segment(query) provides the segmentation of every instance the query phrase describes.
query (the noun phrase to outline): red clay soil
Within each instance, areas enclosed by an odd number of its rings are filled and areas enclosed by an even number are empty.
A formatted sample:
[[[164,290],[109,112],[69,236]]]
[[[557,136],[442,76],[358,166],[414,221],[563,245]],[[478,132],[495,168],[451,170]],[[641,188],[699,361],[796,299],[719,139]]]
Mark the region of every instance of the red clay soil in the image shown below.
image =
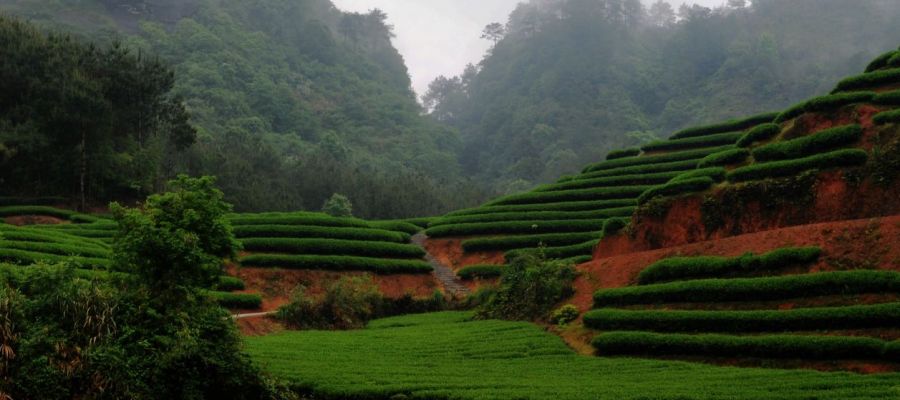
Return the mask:
[[[824,250],[819,262],[811,266],[809,271],[821,271],[860,268],[900,269],[900,215],[890,217],[810,224],[747,234],[732,237],[646,251],[626,252],[604,243],[595,249],[594,260],[576,267],[583,273],[575,281],[576,294],[571,302],[584,312],[591,307],[593,291],[599,288],[623,287],[634,283],[639,272],[652,263],[666,257],[703,255],[736,256],[747,252],[762,253],[786,246],[819,246]],[[604,254],[617,254],[612,256],[604,256]]]
[[[41,215],[21,215],[17,216],[6,217],[3,221],[7,224],[19,226],[42,224],[52,225],[59,224],[67,224],[71,222],[56,217]]]
[[[242,318],[235,321],[241,334],[245,336],[263,336],[284,330],[284,326],[271,317],[265,316],[261,317]]]
[[[465,253],[462,247],[462,242],[469,238],[447,238],[435,239],[429,238],[424,242],[424,246],[427,252],[433,257],[454,271],[457,271],[467,266],[483,264],[503,265],[505,261],[504,256],[502,251],[485,252],[475,252]],[[487,279],[465,280],[461,282],[473,292],[486,285],[495,285],[498,279],[494,279]]]

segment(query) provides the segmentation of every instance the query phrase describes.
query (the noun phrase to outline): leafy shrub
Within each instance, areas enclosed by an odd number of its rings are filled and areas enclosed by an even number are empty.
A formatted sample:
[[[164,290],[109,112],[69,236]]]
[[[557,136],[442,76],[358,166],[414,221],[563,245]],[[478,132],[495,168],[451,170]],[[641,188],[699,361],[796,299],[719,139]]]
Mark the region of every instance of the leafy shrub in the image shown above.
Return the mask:
[[[571,304],[566,304],[555,310],[551,314],[549,320],[550,323],[558,325],[564,325],[577,319],[580,313],[577,307]]]
[[[352,205],[348,197],[338,193],[334,193],[330,198],[326,200],[322,207],[323,212],[334,217],[352,217]]]
[[[725,132],[740,131],[753,127],[760,124],[772,122],[778,114],[777,112],[770,112],[741,119],[728,121],[723,123],[689,128],[674,133],[670,139],[679,139],[692,137],[703,136]]]
[[[414,245],[384,242],[373,242],[335,239],[303,239],[281,238],[247,238],[241,240],[245,250],[259,252],[271,252],[318,255],[344,255],[397,258],[424,258],[425,252],[419,247]]]
[[[526,234],[549,233],[580,232],[588,232],[597,231],[602,228],[603,219],[589,219],[587,220],[545,220],[523,221],[511,221],[476,223],[467,223],[437,226],[429,228],[426,232],[429,237],[441,237],[494,234],[514,234],[519,233]]]
[[[734,144],[744,134],[739,132],[724,133],[678,139],[661,140],[647,143],[640,148],[645,152],[668,150],[674,150],[704,148],[714,146],[718,146]]]
[[[44,262],[49,263],[69,263],[80,266],[87,267],[110,267],[111,261],[107,258],[103,258],[60,255],[40,252],[4,248],[0,248],[0,261],[10,262],[18,264],[25,265]]]
[[[536,203],[548,203],[570,201],[632,198],[636,197],[649,188],[649,186],[643,185],[637,186],[609,187],[586,189],[577,189],[561,191],[547,192],[528,192],[502,197],[487,204],[489,205],[533,204]]]
[[[719,277],[727,274],[775,270],[797,264],[809,263],[815,261],[821,253],[821,249],[817,247],[807,247],[803,248],[782,248],[755,257],[751,252],[739,257],[719,257],[711,256],[689,257],[674,257],[663,259],[652,264],[640,272],[638,276],[638,282],[643,285],[653,283],[709,277]]]
[[[525,249],[511,250],[504,255],[507,260],[513,259],[526,252],[530,252],[538,254],[543,258],[548,259],[563,259],[578,256],[589,255],[593,254],[593,250],[601,240],[597,239],[567,246],[547,247],[541,247],[534,249]]]
[[[900,122],[900,109],[896,110],[884,111],[877,114],[873,118],[873,123],[880,125],[892,123],[896,123]]]
[[[220,276],[218,283],[214,287],[215,290],[224,292],[241,290],[245,290],[245,283],[240,279],[235,277],[229,276]]]
[[[279,308],[276,317],[291,327],[302,329],[346,329],[361,328],[376,315],[382,296],[377,286],[369,275],[361,276],[343,276],[338,280],[326,286],[324,293],[320,295],[312,295],[304,285],[296,288],[289,303]]]
[[[698,168],[703,168],[719,166],[723,166],[740,163],[746,160],[750,154],[748,150],[742,148],[738,148],[712,154],[702,159],[698,164]]]
[[[756,161],[768,161],[800,158],[854,143],[862,137],[862,127],[857,124],[851,124],[828,129],[790,140],[771,143],[754,149],[752,153]]]
[[[674,282],[640,286],[598,290],[594,294],[595,307],[680,302],[717,302],[753,300],[758,301],[829,295],[849,295],[867,293],[892,293],[900,291],[900,273],[889,271],[855,270],[774,277],[721,279],[708,279]]]
[[[642,193],[638,198],[638,204],[643,204],[656,197],[665,196],[672,196],[687,193],[699,192],[707,189],[716,183],[711,177],[699,177],[671,182],[664,185],[651,188]]]
[[[34,197],[8,196],[0,196],[0,206],[23,206],[27,205],[36,206],[48,206],[63,203],[67,201],[67,199],[63,197],[54,197],[50,196]]]
[[[240,263],[245,266],[264,267],[276,267],[292,269],[299,269],[345,271],[369,271],[381,274],[414,273],[430,273],[433,269],[428,263],[418,260],[401,260],[347,256],[292,255],[264,254],[255,254],[241,258]]]
[[[73,211],[60,209],[48,206],[41,206],[22,205],[18,206],[8,206],[0,207],[0,217],[27,215],[42,215],[55,217],[65,219],[67,219],[77,213]]]
[[[865,69],[864,73],[869,73],[887,66],[890,59],[899,52],[895,50],[893,50],[882,54],[877,57],[870,62]]]
[[[631,185],[661,184],[678,175],[678,171],[673,172],[667,171],[667,172],[644,174],[635,174],[588,179],[578,179],[567,182],[540,186],[534,189],[535,192],[545,192],[566,190],[588,188]]]
[[[832,93],[863,88],[867,88],[882,85],[892,84],[900,81],[900,67],[893,69],[889,69],[879,70],[859,75],[846,78],[840,81]]]
[[[730,172],[727,177],[728,181],[737,182],[795,175],[808,170],[859,166],[866,163],[868,156],[866,150],[856,149],[843,149],[826,153],[818,154],[803,158],[754,164],[736,169]]]
[[[417,226],[421,228],[426,228],[430,222],[435,218],[433,217],[421,217],[417,218],[408,218],[401,221],[403,221]],[[409,233],[414,233],[412,232],[406,232]]]
[[[431,227],[464,223],[500,222],[504,221],[541,220],[566,220],[599,219],[625,215],[631,215],[635,207],[631,206],[608,209],[602,209],[590,211],[543,211],[521,212],[509,212],[489,214],[479,214],[445,217],[432,222]]]
[[[261,306],[262,300],[260,295],[256,294],[232,293],[226,292],[210,291],[209,294],[220,306],[233,309],[257,309]]]
[[[691,335],[685,334],[665,334],[642,332],[609,332],[596,336],[591,342],[600,355],[697,356],[820,359],[878,359],[882,356],[885,342],[877,339],[857,337],[792,335],[738,336],[714,334]]]
[[[707,177],[712,179],[716,182],[720,182],[724,180],[726,176],[726,171],[724,167],[708,167],[691,171],[683,172],[668,182],[678,182],[701,177]]]
[[[635,199],[613,199],[611,200],[585,201],[563,202],[539,204],[508,205],[500,206],[487,206],[476,208],[461,210],[449,213],[444,217],[453,217],[465,215],[488,214],[514,212],[524,212],[528,211],[541,212],[548,211],[552,212],[569,211],[589,211],[632,206],[636,205]]]
[[[633,148],[621,149],[617,150],[613,150],[608,153],[605,160],[610,160],[628,157],[631,157],[639,155],[641,151],[640,148],[634,147]]]
[[[422,226],[401,220],[389,220],[385,221],[369,221],[368,225],[373,228],[402,232],[412,235],[417,233],[427,226],[427,222],[423,222]]]
[[[576,275],[575,269],[570,265],[557,262],[547,261],[530,254],[526,254],[519,257],[514,258],[504,270],[497,288],[490,296],[476,311],[476,318],[488,319],[534,320],[546,317],[554,305],[573,293],[572,283]]]
[[[285,225],[240,225],[233,228],[235,236],[239,238],[264,237],[318,238],[354,240],[391,242],[404,243],[409,241],[410,236],[405,233],[379,229],[361,228],[324,227]]]
[[[228,219],[233,226],[256,225],[301,225],[331,227],[352,227],[367,228],[371,225],[362,219],[350,218],[334,217],[322,214],[289,215],[273,215],[251,216],[234,216]]]
[[[91,246],[83,246],[76,242],[60,243],[37,242],[23,241],[13,241],[0,239],[0,249],[12,249],[66,256],[79,256],[101,258],[109,258],[111,252],[107,249]]]
[[[586,173],[616,168],[625,167],[682,161],[694,159],[699,159],[711,154],[728,149],[733,148],[732,145],[718,147],[683,151],[656,155],[639,157],[626,158],[606,161],[589,165],[581,172]]]
[[[479,264],[465,267],[457,271],[457,276],[465,280],[470,280],[478,278],[492,278],[499,277],[502,273],[505,267],[501,265]]]
[[[894,90],[890,91],[876,94],[872,100],[873,103],[883,105],[900,105],[900,90]]]
[[[630,223],[631,219],[623,217],[617,218],[611,218],[604,221],[602,232],[602,236],[605,237],[611,236],[617,233],[622,229],[626,227]]]
[[[775,123],[767,123],[755,127],[746,133],[743,137],[738,140],[736,144],[738,147],[745,148],[751,146],[753,143],[767,140],[773,138],[781,132],[781,126]]]
[[[588,312],[584,318],[585,326],[595,329],[608,331],[615,330],[632,330],[666,332],[777,332],[845,329],[900,328],[900,303],[883,304],[836,307],[806,308],[787,310],[717,311],[669,310],[635,310],[599,309]]]
[[[848,93],[835,93],[810,99],[792,106],[783,112],[775,119],[774,123],[781,123],[797,117],[803,113],[827,111],[851,104],[871,101],[875,97],[875,92],[850,92]]]
[[[674,172],[689,170],[696,168],[699,161],[708,154],[701,155],[692,157],[686,160],[629,166],[595,171],[584,173],[576,176],[570,181],[577,181],[617,176],[643,174]]]
[[[581,243],[592,240],[601,238],[600,232],[577,232],[575,233],[565,233],[515,236],[484,238],[469,239],[462,242],[462,247],[466,252],[485,251],[506,250],[537,247],[542,245],[547,246],[562,246]]]

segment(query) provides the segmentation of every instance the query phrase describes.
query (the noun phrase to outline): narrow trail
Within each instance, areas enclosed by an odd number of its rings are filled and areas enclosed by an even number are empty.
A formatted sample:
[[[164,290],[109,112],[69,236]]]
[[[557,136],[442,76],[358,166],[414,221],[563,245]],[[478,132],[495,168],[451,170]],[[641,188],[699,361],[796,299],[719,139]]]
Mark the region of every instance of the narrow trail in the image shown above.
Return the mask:
[[[269,311],[265,312],[246,313],[240,314],[233,314],[232,317],[234,319],[238,319],[249,318],[266,316],[270,315],[274,315],[277,311]]]
[[[462,297],[467,296],[470,292],[469,288],[462,283],[451,268],[441,262],[428,253],[424,245],[427,236],[423,233],[419,233],[411,237],[411,241],[426,251],[425,260],[432,266],[435,276],[448,292],[454,297]]]

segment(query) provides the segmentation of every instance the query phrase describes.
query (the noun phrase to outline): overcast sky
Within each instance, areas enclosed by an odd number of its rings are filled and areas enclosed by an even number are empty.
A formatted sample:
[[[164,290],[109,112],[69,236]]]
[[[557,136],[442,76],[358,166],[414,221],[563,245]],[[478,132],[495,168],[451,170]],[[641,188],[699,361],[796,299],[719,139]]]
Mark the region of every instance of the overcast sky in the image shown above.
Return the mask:
[[[492,22],[505,23],[509,14],[521,0],[332,0],[338,8],[345,11],[366,12],[376,7],[388,14],[388,22],[394,26],[394,44],[403,56],[410,73],[414,89],[419,95],[423,94],[430,82],[439,75],[451,76],[458,75],[467,63],[477,63],[481,59],[489,45],[488,41],[480,39],[480,33],[484,26]],[[712,7],[724,4],[727,0],[668,0],[676,9],[684,2]],[[652,0],[643,0],[646,5]]]

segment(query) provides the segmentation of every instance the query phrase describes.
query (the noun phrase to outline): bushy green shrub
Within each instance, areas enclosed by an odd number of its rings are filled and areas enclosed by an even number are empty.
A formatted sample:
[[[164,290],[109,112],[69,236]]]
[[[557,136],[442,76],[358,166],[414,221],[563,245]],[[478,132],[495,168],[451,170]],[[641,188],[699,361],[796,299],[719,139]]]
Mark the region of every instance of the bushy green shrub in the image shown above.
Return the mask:
[[[684,172],[673,178],[669,183],[683,181],[690,179],[702,177],[707,177],[712,179],[716,182],[720,182],[724,180],[727,173],[724,167],[708,167]]]
[[[886,85],[896,83],[900,80],[900,68],[884,69],[846,78],[840,81],[832,93],[863,88],[868,88],[880,85]]]
[[[53,207],[45,206],[18,205],[20,206],[8,206],[0,207],[0,217],[27,215],[40,215],[49,216],[66,219],[77,213],[73,211],[60,209]]]
[[[700,159],[710,154],[729,149],[734,147],[732,144],[726,146],[682,151],[656,155],[648,156],[626,158],[606,161],[589,165],[584,168],[582,172],[586,174],[588,173],[616,168],[655,164]]]
[[[571,304],[566,304],[555,310],[550,314],[549,322],[556,325],[564,325],[569,323],[577,319],[580,313],[577,307]]]
[[[502,197],[486,204],[488,205],[505,205],[546,203],[589,200],[601,200],[631,198],[636,197],[651,186],[643,185],[635,185],[637,186],[607,187],[587,189],[577,189],[561,191],[547,192],[528,192]]]
[[[568,220],[601,219],[625,215],[631,215],[635,207],[631,206],[608,209],[600,209],[592,211],[543,211],[521,212],[509,212],[490,214],[479,214],[455,216],[446,217],[438,219],[432,222],[431,227],[465,223],[497,222],[508,221],[518,221],[527,220],[531,221],[544,220]]]
[[[743,148],[750,147],[753,143],[768,140],[778,135],[781,131],[781,125],[774,123],[767,123],[755,127],[749,131],[737,141],[736,146]]]
[[[883,105],[900,105],[900,90],[894,90],[890,91],[876,94],[872,100],[873,103]]]
[[[900,303],[888,303],[883,304],[836,307],[802,308],[787,310],[719,311],[679,310],[642,310],[596,309],[585,314],[584,319],[585,326],[595,329],[607,331],[618,330],[631,330],[665,332],[732,332],[736,333],[767,332],[811,331],[820,330],[890,328],[900,327]]]
[[[671,196],[702,191],[707,189],[714,185],[715,181],[709,177],[699,177],[670,182],[664,185],[651,188],[642,193],[638,198],[638,204],[643,204],[656,197],[665,196]]]
[[[431,237],[442,237],[497,234],[528,234],[551,233],[580,232],[591,232],[601,230],[603,219],[588,219],[586,220],[547,220],[490,222],[482,223],[467,223],[447,225],[441,225],[429,228],[425,233]]]
[[[674,133],[670,139],[679,139],[692,137],[703,136],[725,132],[742,131],[760,124],[772,122],[775,117],[780,113],[777,112],[770,112],[756,115],[741,119],[728,121],[723,123],[689,128]]]
[[[533,255],[527,254],[513,259],[503,271],[498,287],[490,296],[476,311],[476,318],[488,319],[532,320],[545,318],[555,304],[573,294],[572,283],[576,275],[574,268],[570,265],[541,259]]]
[[[493,278],[501,276],[505,267],[502,265],[479,264],[465,267],[457,271],[457,276],[464,280],[470,280],[478,278]]]
[[[210,291],[207,293],[221,306],[226,308],[251,310],[260,308],[262,301],[261,296],[257,294],[233,293],[228,292]]]
[[[416,245],[385,242],[372,242],[353,240],[327,239],[262,238],[246,238],[241,240],[245,250],[256,252],[268,252],[319,255],[345,255],[392,258],[423,258],[426,252]]]
[[[675,172],[695,169],[698,163],[706,155],[701,155],[690,159],[679,161],[622,167],[583,173],[576,176],[569,181],[579,181],[609,177],[629,175]]]
[[[900,291],[900,273],[891,271],[856,270],[773,277],[721,279],[706,279],[655,284],[650,285],[598,290],[594,294],[595,307],[681,302],[716,302],[753,300],[758,301],[829,295],[849,295],[867,293],[895,293]]]
[[[227,292],[231,291],[244,290],[245,288],[245,283],[240,279],[235,277],[222,275],[224,276],[220,276],[218,281],[214,288],[217,291]]]
[[[392,231],[403,232],[412,235],[417,233],[427,226],[427,222],[423,222],[423,227],[403,220],[387,220],[385,221],[369,221],[368,225],[373,228],[378,229],[382,229]]]
[[[578,265],[584,263],[589,262],[593,260],[593,255],[580,255],[572,257],[560,259],[559,262],[568,265]]]
[[[426,228],[428,225],[435,217],[419,217],[417,218],[411,218],[403,219],[402,221],[415,225],[421,228]],[[409,233],[411,232],[406,232]]]
[[[511,260],[527,252],[538,254],[545,259],[565,259],[578,256],[591,255],[600,240],[596,239],[576,244],[565,246],[547,247],[543,247],[528,249],[520,249],[508,251],[504,256],[506,260]]]
[[[604,221],[602,232],[602,237],[606,237],[611,236],[617,233],[622,229],[626,227],[630,223],[631,219],[624,217],[620,217],[618,218],[611,218]]]
[[[710,155],[700,160],[698,164],[698,168],[704,168],[737,164],[745,161],[749,157],[750,152],[742,147],[737,149],[732,149]]]
[[[847,167],[859,166],[865,164],[868,158],[868,153],[861,149],[842,149],[826,153],[818,154],[798,159],[778,161],[754,164],[743,167],[737,168],[728,174],[727,179],[732,182],[738,182],[796,175],[804,171],[819,169]]]
[[[795,118],[804,113],[829,111],[846,105],[872,101],[875,95],[875,92],[850,92],[846,93],[837,93],[813,98],[793,106],[784,111],[775,119],[775,123],[781,123],[791,119]]]
[[[892,123],[896,123],[900,122],[900,109],[894,110],[884,111],[877,114],[873,118],[873,123],[880,125]]]
[[[102,258],[109,258],[110,254],[109,250],[91,246],[83,246],[76,242],[62,243],[37,242],[4,240],[0,239],[0,249],[14,249],[65,256],[80,256]]]
[[[598,239],[602,236],[600,232],[577,232],[573,233],[564,233],[514,236],[483,238],[470,239],[462,242],[463,249],[467,252],[506,250],[538,247],[542,245],[547,246],[563,246],[581,243],[591,240]]]
[[[883,353],[883,358],[895,362],[900,362],[900,340],[895,340],[888,343],[884,346]]]
[[[888,61],[899,52],[897,50],[893,50],[882,54],[877,57],[870,62],[867,66],[864,71],[865,73],[869,73],[882,68],[888,66]]]
[[[632,206],[636,206],[636,200],[632,199],[612,199],[610,200],[586,201],[560,202],[537,204],[508,205],[500,206],[487,206],[456,211],[446,214],[445,217],[453,217],[465,215],[488,214],[516,212],[525,212],[529,211],[540,212],[551,211],[549,212],[570,211],[591,211]]]
[[[338,271],[368,271],[380,274],[421,273],[430,273],[433,269],[428,263],[418,260],[389,259],[346,256],[293,255],[267,254],[255,254],[241,258],[240,263],[245,266],[260,267],[275,267],[291,269],[327,270]]]
[[[738,336],[715,334],[690,335],[686,334],[666,334],[628,331],[603,333],[591,340],[599,355],[695,356],[818,359],[881,359],[886,343],[882,340],[860,337],[791,335]]]
[[[354,218],[333,217],[325,214],[308,214],[304,215],[282,215],[246,216],[234,216],[228,219],[233,226],[253,225],[303,225],[333,227],[356,227],[365,228],[369,227],[369,223],[363,220]]]
[[[713,134],[702,136],[674,139],[654,141],[646,144],[640,148],[645,152],[671,150],[693,149],[734,144],[743,134],[742,132],[730,132],[726,133]]]
[[[347,329],[360,328],[376,315],[382,296],[377,286],[369,275],[361,276],[345,276],[326,286],[323,295],[312,295],[304,285],[296,288],[289,303],[279,308],[277,312],[277,318],[289,326],[302,329]]]
[[[801,137],[789,140],[772,143],[754,149],[752,153],[754,158],[758,161],[768,161],[790,159],[795,159],[819,153],[839,147],[849,145],[859,140],[862,136],[862,127],[856,123],[827,129]]]
[[[568,182],[544,185],[534,189],[535,192],[545,192],[589,188],[634,185],[646,185],[661,184],[678,175],[680,171],[668,172],[641,174],[634,174],[615,176],[587,179],[580,179],[568,181]]]
[[[608,153],[605,160],[610,160],[628,157],[631,157],[639,155],[642,149],[635,147],[631,148],[617,150],[613,150]]]
[[[309,226],[283,225],[245,225],[243,226],[235,226],[233,230],[236,237],[241,238],[279,237],[302,238],[320,238],[353,240],[376,241],[404,243],[409,241],[410,236],[405,233],[378,229],[362,228],[321,227]]]
[[[322,207],[322,212],[323,212],[334,217],[352,217],[352,204],[348,197],[342,194],[334,193],[330,198],[325,201]]]
[[[771,271],[799,264],[809,263],[817,260],[821,253],[821,249],[817,247],[806,247],[802,248],[782,248],[757,256],[750,253],[737,257],[700,256],[696,257],[677,257],[665,258],[650,265],[640,272],[638,276],[638,282],[643,285],[645,284],[710,277],[719,277],[736,273],[758,272]]]
[[[70,263],[78,266],[91,267],[110,267],[111,261],[107,258],[69,256],[24,250],[0,248],[0,261],[10,262],[25,265],[44,262],[49,263]]]

